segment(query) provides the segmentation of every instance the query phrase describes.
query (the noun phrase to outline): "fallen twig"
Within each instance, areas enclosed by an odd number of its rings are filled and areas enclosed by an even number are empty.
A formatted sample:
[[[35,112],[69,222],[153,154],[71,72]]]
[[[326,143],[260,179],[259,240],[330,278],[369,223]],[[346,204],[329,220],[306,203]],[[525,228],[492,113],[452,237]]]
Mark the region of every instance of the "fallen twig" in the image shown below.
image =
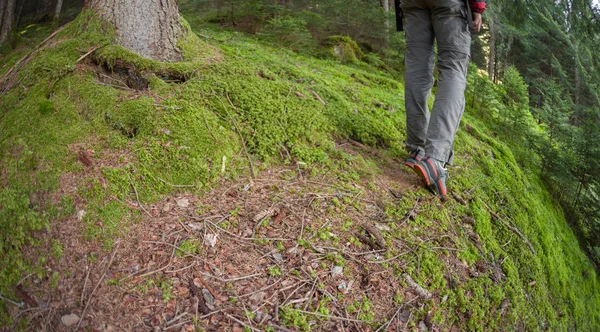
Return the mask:
[[[311,89],[311,91],[315,98],[324,106],[328,105],[327,104],[315,91]]]
[[[101,277],[96,284],[89,296],[85,306],[81,314],[80,319],[74,331],[78,331],[80,327],[82,322],[85,318],[85,314],[88,308],[94,294],[97,289],[104,279],[108,270],[110,269],[118,248],[119,248],[120,242],[116,242],[114,247],[113,252],[109,261],[105,268]]]
[[[31,51],[16,62],[0,79],[0,92],[5,92],[11,89],[13,85],[9,84],[6,86],[2,86],[7,79],[12,75],[16,68],[22,64],[22,63],[26,62],[34,55],[51,39],[63,30],[67,25],[64,25],[51,34],[39,44]],[[17,71],[14,73],[18,73],[18,69]]]
[[[294,92],[296,96],[301,98],[305,99],[309,98],[307,96],[298,91],[296,91]]]
[[[412,208],[408,211],[406,213],[404,217],[401,221],[401,223],[403,223],[409,220],[413,220],[416,218],[418,210],[419,204],[423,199],[423,197],[422,196],[418,196],[416,199],[415,203],[414,203]]]
[[[139,276],[139,278],[143,278],[150,275],[157,273],[166,269],[171,266],[173,258],[175,254],[177,246],[173,245],[173,249],[170,257],[168,263],[164,266],[156,270],[145,273]],[[178,243],[177,242],[179,239],[179,237],[177,237],[174,243]]]
[[[231,319],[245,327],[246,327],[254,331],[260,332],[261,331],[247,324],[231,315],[227,313],[224,313],[224,315],[230,319]]]
[[[493,219],[499,221],[506,227],[512,231],[520,237],[534,254],[537,255],[537,253],[535,249],[528,239],[523,235],[517,227],[511,225],[507,222],[498,216],[486,203],[482,201],[488,211],[491,215]]]
[[[138,193],[134,183],[130,175],[128,174],[129,179],[132,187],[136,196],[136,199],[138,206],[141,209],[152,218],[153,217],[143,206],[140,202]]]
[[[78,63],[82,60],[84,59],[99,48],[101,47],[99,46],[95,46],[97,47],[93,47],[90,51],[87,52],[79,58],[78,59],[75,63],[77,64]]]
[[[81,295],[80,302],[81,303],[83,303],[83,299],[84,297],[87,284],[87,283],[89,276],[90,270],[89,265],[86,264],[86,276],[84,280],[84,283]]]
[[[400,311],[401,309],[402,311],[403,306],[400,306],[395,312],[391,319],[387,321],[388,322],[384,324],[378,328],[375,332],[378,332],[382,330],[387,330],[387,329],[391,324]]]
[[[337,316],[327,315],[326,315],[314,312],[302,310],[300,309],[292,309],[295,311],[302,313],[325,318],[333,320],[345,321],[348,322],[365,323],[369,324],[373,322],[371,321],[362,320],[347,318]]]
[[[233,123],[236,130],[241,139],[243,148],[251,169],[252,174],[251,175],[253,179],[256,177],[256,173],[250,155],[247,150],[246,143],[246,142],[235,120],[227,110],[225,107],[225,110]],[[229,97],[229,96],[226,92],[226,97],[232,108],[232,109],[236,109],[236,108]]]
[[[386,246],[385,241],[381,233],[377,228],[370,224],[366,223],[362,225],[362,226],[366,231],[375,237],[377,245],[381,247],[382,249],[386,248]]]
[[[277,331],[286,332],[294,332],[294,330],[289,329],[279,325],[277,325],[271,322],[269,322],[268,325],[269,326],[273,328]],[[277,311],[276,314],[277,316]],[[278,320],[277,318],[276,320]]]
[[[0,299],[6,302],[18,307],[19,308],[23,308],[25,304],[24,302],[18,303],[1,295],[0,294]]]
[[[425,299],[427,299],[431,298],[432,294],[414,281],[407,273],[403,273],[402,275],[406,281],[408,285],[416,291],[418,295]]]
[[[451,193],[454,198],[461,204],[463,205],[467,205],[467,202],[456,193],[453,190]]]

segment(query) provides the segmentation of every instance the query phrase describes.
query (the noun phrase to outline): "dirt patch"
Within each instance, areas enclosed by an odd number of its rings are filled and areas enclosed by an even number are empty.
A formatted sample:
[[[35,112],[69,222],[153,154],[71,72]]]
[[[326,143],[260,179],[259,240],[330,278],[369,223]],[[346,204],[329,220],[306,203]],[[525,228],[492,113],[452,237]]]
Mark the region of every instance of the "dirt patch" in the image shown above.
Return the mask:
[[[386,201],[399,199],[390,194],[390,188],[400,193],[412,190],[419,182],[399,168],[400,161],[387,158],[380,166],[384,173],[370,180],[377,182],[374,190],[359,182],[350,188],[331,175],[312,176],[297,165],[264,170],[257,179],[225,183],[200,197],[183,192],[144,207],[147,211],[110,250],[102,249],[101,245],[84,237],[78,211],[85,207],[85,199],[75,196],[76,213],[72,216],[54,221],[49,235],[63,244],[63,258],[49,262],[48,268],[59,275],[58,281],[38,280],[33,275],[22,283],[23,290],[39,303],[39,307],[15,312],[15,316],[28,318],[33,330],[72,331],[65,325],[64,318],[82,317],[81,328],[103,331],[139,330],[165,330],[192,331],[196,325],[210,331],[240,331],[245,326],[255,330],[273,329],[287,331],[283,326],[308,324],[321,331],[368,331],[381,324],[388,324],[388,330],[405,330],[414,319],[412,313],[421,310],[425,305],[418,292],[403,283],[396,271],[408,262],[412,248],[402,241],[388,241],[385,249],[373,250],[353,237],[364,223],[385,230],[387,221],[382,206]],[[118,166],[125,159],[119,156],[97,156],[84,146],[74,145],[69,148],[77,159],[77,151],[86,150],[94,160],[94,165],[77,174],[65,174],[61,182],[61,190],[53,197],[55,201],[82,183],[82,179],[101,176],[100,165]],[[370,152],[350,146],[344,148],[353,153],[367,156]],[[385,260],[385,250],[401,253]],[[125,203],[133,210],[139,210],[133,200]],[[402,299],[402,305],[394,302],[395,296]]]

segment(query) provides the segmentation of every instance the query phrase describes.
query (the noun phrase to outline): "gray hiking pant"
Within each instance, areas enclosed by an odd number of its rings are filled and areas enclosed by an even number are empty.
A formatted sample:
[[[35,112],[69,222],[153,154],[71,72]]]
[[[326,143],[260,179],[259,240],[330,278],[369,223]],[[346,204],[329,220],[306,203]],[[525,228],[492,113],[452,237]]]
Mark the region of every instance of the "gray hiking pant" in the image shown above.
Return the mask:
[[[402,0],[406,37],[405,70],[405,101],[407,130],[406,147],[411,151],[421,147],[427,156],[439,160],[443,164],[452,164],[454,139],[465,107],[466,76],[470,54],[470,44],[471,38],[467,17],[467,10],[464,0]],[[439,79],[435,100],[431,114],[427,103],[433,85],[434,49],[434,38],[437,42]]]

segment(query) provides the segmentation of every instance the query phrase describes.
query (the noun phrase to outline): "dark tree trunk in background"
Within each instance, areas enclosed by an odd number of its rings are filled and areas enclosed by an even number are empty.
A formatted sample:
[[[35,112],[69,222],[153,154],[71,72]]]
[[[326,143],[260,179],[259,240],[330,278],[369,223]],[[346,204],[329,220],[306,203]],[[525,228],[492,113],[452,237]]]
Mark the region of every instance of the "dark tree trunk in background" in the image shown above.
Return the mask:
[[[14,26],[17,27],[18,27],[20,22],[21,16],[22,11],[26,0],[18,0],[17,3],[17,8],[15,16],[15,22]]]
[[[54,18],[55,20],[59,20],[62,7],[63,3],[63,0],[57,0],[56,6],[55,9]]]
[[[5,41],[9,33],[13,27],[16,0],[1,0],[2,4],[0,4],[0,46]]]
[[[165,62],[177,61],[181,59],[181,53],[176,44],[184,29],[179,22],[180,16],[176,0],[88,0],[86,6],[95,11],[103,18],[115,26],[118,44],[147,58]]]

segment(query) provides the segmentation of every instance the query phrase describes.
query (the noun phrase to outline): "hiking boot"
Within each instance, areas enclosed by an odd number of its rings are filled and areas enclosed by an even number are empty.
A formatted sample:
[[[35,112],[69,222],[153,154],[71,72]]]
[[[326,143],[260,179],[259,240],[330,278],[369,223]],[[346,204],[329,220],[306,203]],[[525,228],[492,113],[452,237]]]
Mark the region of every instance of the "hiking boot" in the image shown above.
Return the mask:
[[[405,164],[407,166],[411,168],[415,168],[414,167],[419,161],[421,161],[424,156],[424,152],[422,149],[418,148],[414,150],[413,150],[407,158]]]
[[[448,176],[446,170],[441,166],[439,161],[428,157],[425,157],[412,168],[425,182],[430,190],[434,193],[440,196],[446,196],[447,192],[445,183]]]

